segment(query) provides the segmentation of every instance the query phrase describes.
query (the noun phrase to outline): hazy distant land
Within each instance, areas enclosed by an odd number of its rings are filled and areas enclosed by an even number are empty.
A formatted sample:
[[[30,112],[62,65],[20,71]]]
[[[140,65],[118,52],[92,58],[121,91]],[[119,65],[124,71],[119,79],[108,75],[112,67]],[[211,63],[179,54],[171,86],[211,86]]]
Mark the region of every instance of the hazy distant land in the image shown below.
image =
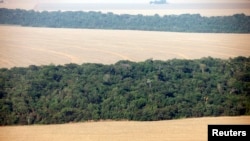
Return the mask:
[[[187,14],[185,13],[194,14],[200,14],[203,16],[219,16],[232,15],[238,13],[243,13],[250,16],[250,9],[249,11],[250,3],[247,1],[242,1],[244,0],[231,2],[226,1],[210,2],[209,3],[200,1],[200,3],[172,3],[161,5],[151,5],[148,3],[133,3],[135,4],[127,3],[94,3],[96,4],[90,3],[76,3],[72,2],[64,3],[60,3],[57,1],[42,1],[38,2],[33,0],[25,0],[19,1],[9,0],[7,3],[0,4],[0,8],[5,8],[16,9],[16,8],[29,10],[44,11],[44,10],[49,11],[59,11],[57,10],[64,11],[100,11],[105,13],[110,12],[117,14],[131,14],[135,15],[139,14],[148,15],[160,14],[158,15]]]

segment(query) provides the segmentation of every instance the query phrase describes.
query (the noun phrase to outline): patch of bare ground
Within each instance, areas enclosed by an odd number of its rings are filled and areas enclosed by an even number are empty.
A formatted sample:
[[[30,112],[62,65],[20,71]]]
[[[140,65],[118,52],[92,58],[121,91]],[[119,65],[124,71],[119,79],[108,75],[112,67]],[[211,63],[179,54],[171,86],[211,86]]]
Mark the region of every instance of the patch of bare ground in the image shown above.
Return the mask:
[[[250,116],[237,116],[235,117],[213,117],[193,118],[174,120],[158,121],[146,122],[124,121],[114,121],[94,122],[76,123],[56,125],[42,125],[20,126],[4,126],[0,127],[0,141],[43,141],[47,140],[52,141],[83,141],[127,141],[131,140],[136,141],[197,141],[207,141],[207,128],[208,124],[250,124]]]
[[[69,63],[75,63],[79,64],[86,63],[97,63],[110,64],[115,63],[120,60],[143,61],[150,58],[157,60],[166,60],[175,58],[184,59],[197,59],[210,56],[212,57],[225,59],[238,56],[250,56],[250,34],[224,34],[202,33],[186,33],[164,32],[142,31],[114,30],[102,30],[80,29],[39,28],[29,27],[7,26],[2,25],[0,28],[0,68],[25,67],[32,65],[40,65],[59,64],[63,65]]]

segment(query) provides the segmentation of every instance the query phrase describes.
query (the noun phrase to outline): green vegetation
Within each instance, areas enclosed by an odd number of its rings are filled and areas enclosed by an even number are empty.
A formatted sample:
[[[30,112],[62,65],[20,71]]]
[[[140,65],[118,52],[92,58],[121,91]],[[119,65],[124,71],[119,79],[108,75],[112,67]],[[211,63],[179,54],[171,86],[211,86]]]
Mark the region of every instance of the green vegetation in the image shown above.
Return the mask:
[[[199,32],[222,33],[250,33],[250,17],[243,14],[237,14],[230,16],[203,17],[198,14],[168,15],[162,17],[157,14],[153,16],[133,15],[124,14],[122,15],[118,15],[111,13],[106,14],[99,12],[85,12],[81,11],[71,12],[73,11],[63,12],[59,11],[51,12],[44,11],[42,12],[38,12],[31,10],[29,11],[17,9],[16,10],[4,9],[0,9],[0,24],[7,24],[27,26],[42,27],[65,28],[78,28],[101,29],[106,29],[139,30],[159,31],[188,32]]]
[[[45,124],[75,122],[81,121],[105,119],[120,120],[126,119],[144,121],[172,119],[187,117],[218,116],[222,116],[250,115],[250,57],[238,57],[225,60],[209,57],[192,60],[188,60],[174,59],[165,61],[153,60],[150,59],[143,62],[120,61],[112,65],[94,64],[89,63],[80,65],[75,64],[39,66],[32,65],[26,68],[18,67],[7,69],[4,68],[0,69],[0,125],[27,124]]]

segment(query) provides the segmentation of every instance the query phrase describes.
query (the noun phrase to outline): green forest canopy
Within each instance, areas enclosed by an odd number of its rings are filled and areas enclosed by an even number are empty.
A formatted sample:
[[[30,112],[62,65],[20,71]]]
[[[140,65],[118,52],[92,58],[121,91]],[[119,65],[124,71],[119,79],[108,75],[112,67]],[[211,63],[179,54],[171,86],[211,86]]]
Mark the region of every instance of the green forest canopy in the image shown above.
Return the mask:
[[[250,33],[250,17],[243,14],[237,14],[230,16],[225,16],[203,17],[199,14],[166,15],[161,17],[157,13],[153,16],[145,16],[140,14],[136,15],[132,15],[126,14],[119,15],[111,13],[112,12],[105,14],[100,12],[68,11],[63,12],[61,11],[55,11],[51,12],[45,11],[40,12],[32,10],[10,9],[6,9],[2,8],[0,11],[0,24],[6,24],[27,26],[40,27],[67,28],[79,28],[102,29],[111,29],[134,30],[163,31],[180,32],[189,32],[230,33]]]
[[[122,120],[122,119],[143,121],[173,119],[185,117],[219,116],[226,115],[232,116],[237,115],[250,115],[250,57],[238,57],[225,60],[210,57],[206,58],[191,60],[172,59],[167,61],[153,60],[148,60],[136,63],[124,60],[111,65],[95,64],[88,63],[80,65],[75,64],[38,66],[32,65],[26,68],[16,67],[10,69],[0,68],[0,125],[27,124],[45,124],[73,122],[105,119]],[[0,24],[5,24],[40,27],[73,28],[146,30],[183,32],[203,32],[226,33],[250,33],[250,17],[243,14],[238,14],[230,16],[212,17],[203,17],[198,14],[168,15],[161,17],[157,14],[153,16],[133,15],[118,15],[111,13],[104,14],[100,12],[85,12],[81,11],[71,12],[60,12],[62,11],[49,12],[45,11],[41,12],[21,10],[0,9]]]
[[[16,67],[9,69],[4,68],[0,69],[0,125],[27,124],[45,124],[75,122],[91,120],[109,119],[116,120],[131,120],[146,121],[172,119],[187,117],[220,116],[250,115],[250,57],[238,57],[224,60],[210,57],[192,60],[187,60],[175,59],[163,61],[149,59],[143,62],[134,62],[123,60],[111,65],[95,64],[88,63],[80,65],[74,64],[38,66],[32,65],[26,68],[20,67]]]

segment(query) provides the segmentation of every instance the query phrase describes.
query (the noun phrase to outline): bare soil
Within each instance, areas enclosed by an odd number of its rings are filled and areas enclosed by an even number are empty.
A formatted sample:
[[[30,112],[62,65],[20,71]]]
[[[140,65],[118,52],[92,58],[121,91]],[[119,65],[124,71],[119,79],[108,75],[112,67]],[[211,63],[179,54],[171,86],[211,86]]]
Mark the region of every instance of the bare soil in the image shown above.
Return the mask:
[[[207,126],[210,124],[250,124],[250,116],[238,116],[236,117],[212,117],[194,118],[174,120],[160,121],[146,122],[124,121],[111,121],[93,122],[73,123],[57,125],[42,125],[20,126],[4,126],[0,127],[0,141],[43,141],[47,140],[52,141],[114,141],[207,141]]]

